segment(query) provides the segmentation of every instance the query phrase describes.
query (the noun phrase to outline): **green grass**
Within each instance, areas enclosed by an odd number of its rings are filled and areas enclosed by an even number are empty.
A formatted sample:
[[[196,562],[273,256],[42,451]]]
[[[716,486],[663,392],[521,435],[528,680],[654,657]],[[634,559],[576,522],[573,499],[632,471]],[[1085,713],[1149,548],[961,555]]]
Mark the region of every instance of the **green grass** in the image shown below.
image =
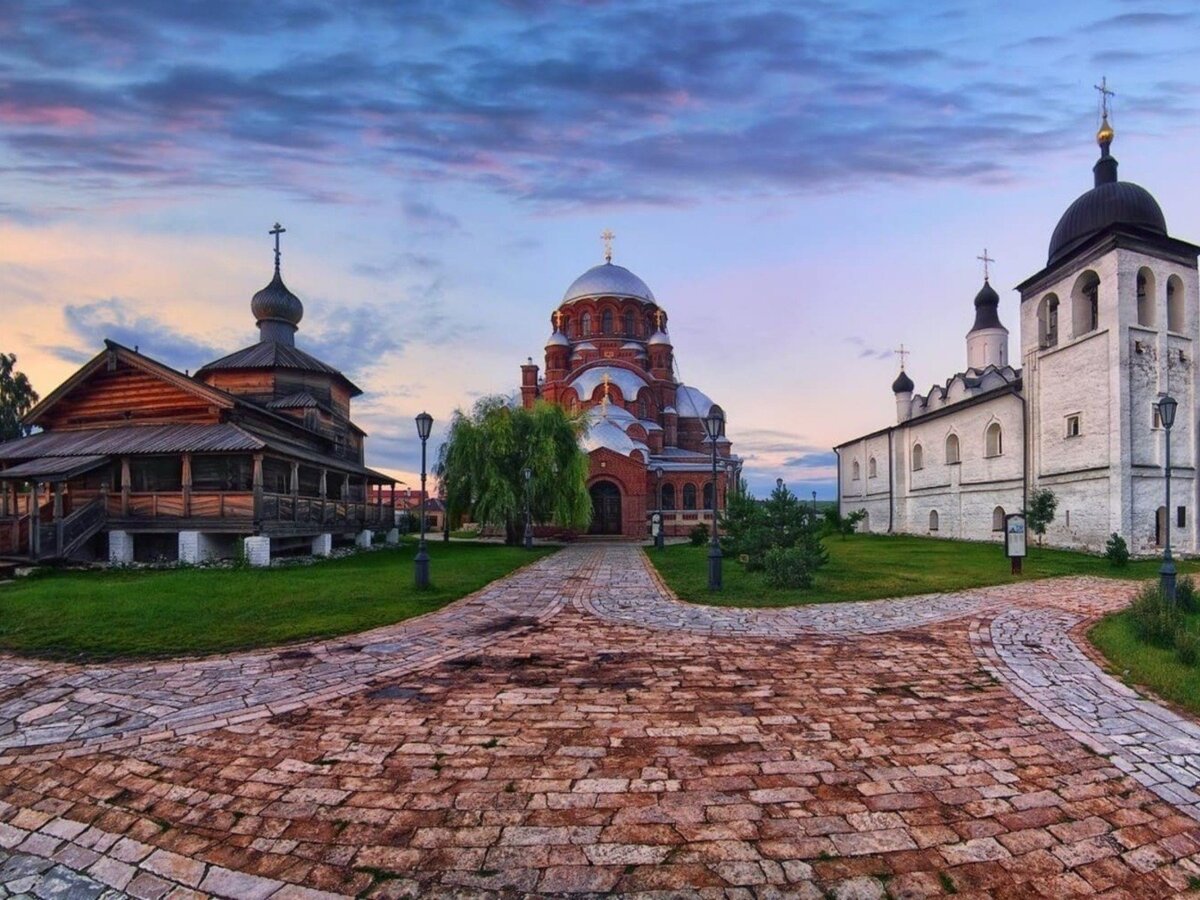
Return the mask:
[[[433,611],[550,552],[541,548],[530,551],[503,545],[429,542],[432,587],[425,592],[414,589],[413,544],[309,565],[268,569],[202,569],[57,572],[0,586],[0,650],[53,658],[103,659],[213,653],[358,632]]]
[[[779,590],[767,587],[761,573],[748,573],[733,557],[724,560],[724,588],[720,593],[707,590],[707,546],[672,545],[659,552],[651,548],[646,551],[666,582],[683,599],[699,604],[750,607],[779,607],[815,603],[873,599],[965,589],[1061,575],[1089,575],[1135,579],[1153,578],[1158,572],[1158,560],[1138,560],[1121,569],[1112,568],[1104,558],[1075,552],[1031,547],[1021,576],[1013,577],[1001,545],[953,541],[910,536],[853,535],[845,539],[835,536],[824,539],[831,561],[818,573],[811,589]],[[1180,572],[1197,571],[1196,563],[1180,562]]]
[[[1200,667],[1185,665],[1176,658],[1174,649],[1165,649],[1146,644],[1137,637],[1131,615],[1126,610],[1106,617],[1089,630],[1088,637],[1109,662],[1114,673],[1131,686],[1143,685],[1158,695],[1183,707],[1196,714],[1200,714]],[[1200,628],[1200,613],[1185,614],[1191,628]]]

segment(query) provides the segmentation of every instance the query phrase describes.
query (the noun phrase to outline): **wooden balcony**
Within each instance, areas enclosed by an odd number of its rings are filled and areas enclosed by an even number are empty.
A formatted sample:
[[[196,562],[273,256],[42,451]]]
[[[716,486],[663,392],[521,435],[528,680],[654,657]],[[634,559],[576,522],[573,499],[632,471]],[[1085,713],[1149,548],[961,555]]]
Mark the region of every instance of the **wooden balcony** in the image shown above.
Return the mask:
[[[137,531],[163,531],[186,530],[237,532],[259,531],[279,535],[359,530],[363,528],[391,528],[394,521],[394,507],[389,503],[312,498],[286,494],[249,491],[180,491],[109,493],[106,499],[110,527]]]

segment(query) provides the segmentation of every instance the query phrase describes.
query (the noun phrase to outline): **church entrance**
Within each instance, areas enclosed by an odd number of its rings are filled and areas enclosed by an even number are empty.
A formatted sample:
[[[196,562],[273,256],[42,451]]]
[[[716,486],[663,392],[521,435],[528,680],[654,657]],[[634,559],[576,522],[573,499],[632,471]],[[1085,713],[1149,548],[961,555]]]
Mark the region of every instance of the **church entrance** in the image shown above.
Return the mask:
[[[618,535],[622,533],[621,493],[617,485],[609,481],[599,481],[592,485],[590,492],[593,508],[593,519],[589,531],[593,534]]]

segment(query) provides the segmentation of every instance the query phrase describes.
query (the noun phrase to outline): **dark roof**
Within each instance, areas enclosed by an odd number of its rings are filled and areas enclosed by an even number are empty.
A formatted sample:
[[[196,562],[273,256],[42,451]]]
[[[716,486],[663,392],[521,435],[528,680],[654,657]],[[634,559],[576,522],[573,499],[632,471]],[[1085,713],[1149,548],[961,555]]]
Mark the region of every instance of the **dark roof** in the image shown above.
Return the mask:
[[[275,341],[263,341],[237,351],[204,366],[196,372],[196,377],[211,371],[220,370],[284,368],[328,374],[343,380],[350,388],[353,396],[364,393],[340,371],[300,349]]]
[[[308,392],[302,391],[272,400],[265,404],[267,408],[273,409],[322,408],[322,404]]]
[[[266,447],[265,441],[234,424],[224,423],[213,425],[186,424],[174,425],[136,425],[102,428],[44,432],[28,437],[0,444],[0,460],[29,459],[46,456],[82,456],[124,454],[150,454],[192,452],[214,452],[259,450]]]
[[[898,376],[892,384],[892,389],[895,394],[908,392],[912,392],[915,386],[914,383],[902,368]]]
[[[1000,299],[996,291],[991,287],[989,282],[985,279],[984,285],[974,299],[976,315],[971,331],[994,328],[1004,328],[998,317],[998,307]]]
[[[1064,213],[1054,231],[1050,242],[1047,265],[1051,266],[1063,260],[1094,236],[1116,225],[1125,226],[1148,235],[1167,237],[1167,228],[1162,210],[1152,195],[1136,183],[1117,181],[1117,161],[1108,154],[1108,147],[1102,144],[1102,156],[1094,168],[1095,186],[1075,200]]]
[[[106,456],[70,456],[68,457],[44,457],[30,460],[0,471],[0,478],[15,478],[25,480],[39,480],[58,481],[67,480],[110,462],[110,458]]]

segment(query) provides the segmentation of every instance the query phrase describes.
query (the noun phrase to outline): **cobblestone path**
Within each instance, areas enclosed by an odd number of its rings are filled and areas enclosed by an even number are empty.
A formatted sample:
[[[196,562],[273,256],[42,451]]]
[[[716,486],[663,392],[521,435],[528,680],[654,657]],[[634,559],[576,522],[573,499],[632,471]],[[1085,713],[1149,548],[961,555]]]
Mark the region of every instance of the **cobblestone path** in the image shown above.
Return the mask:
[[[124,746],[43,745],[39,754],[0,763],[0,891],[40,889],[59,878],[139,897],[318,898],[334,895],[471,897],[627,894],[728,897],[1104,896],[1149,899],[1186,894],[1200,880],[1200,827],[1180,806],[1136,780],[1107,745],[1081,740],[1073,719],[1088,709],[1058,708],[1064,686],[1096,676],[1066,637],[1076,622],[1128,602],[1129,584],[1081,579],[972,591],[967,598],[941,597],[751,613],[681,605],[660,591],[635,548],[595,545],[570,549],[434,616],[341,643],[408,646],[407,636],[441,628],[458,641],[454,655],[408,655],[368,676],[348,666],[341,694],[305,693],[307,667],[331,679],[342,657],[325,649],[290,662],[299,696],[279,695],[288,709]],[[22,663],[23,679],[50,691],[56,679],[89,671]],[[3,874],[14,865],[43,868],[32,885]],[[202,662],[243,667],[249,654]],[[519,627],[483,629],[507,617],[520,618]],[[1150,717],[1137,740],[1159,729]],[[1059,668],[1047,670],[1033,643]],[[112,667],[105,670],[158,671],[157,667]],[[181,676],[196,661],[166,668]],[[1094,703],[1103,726],[1110,707]]]

